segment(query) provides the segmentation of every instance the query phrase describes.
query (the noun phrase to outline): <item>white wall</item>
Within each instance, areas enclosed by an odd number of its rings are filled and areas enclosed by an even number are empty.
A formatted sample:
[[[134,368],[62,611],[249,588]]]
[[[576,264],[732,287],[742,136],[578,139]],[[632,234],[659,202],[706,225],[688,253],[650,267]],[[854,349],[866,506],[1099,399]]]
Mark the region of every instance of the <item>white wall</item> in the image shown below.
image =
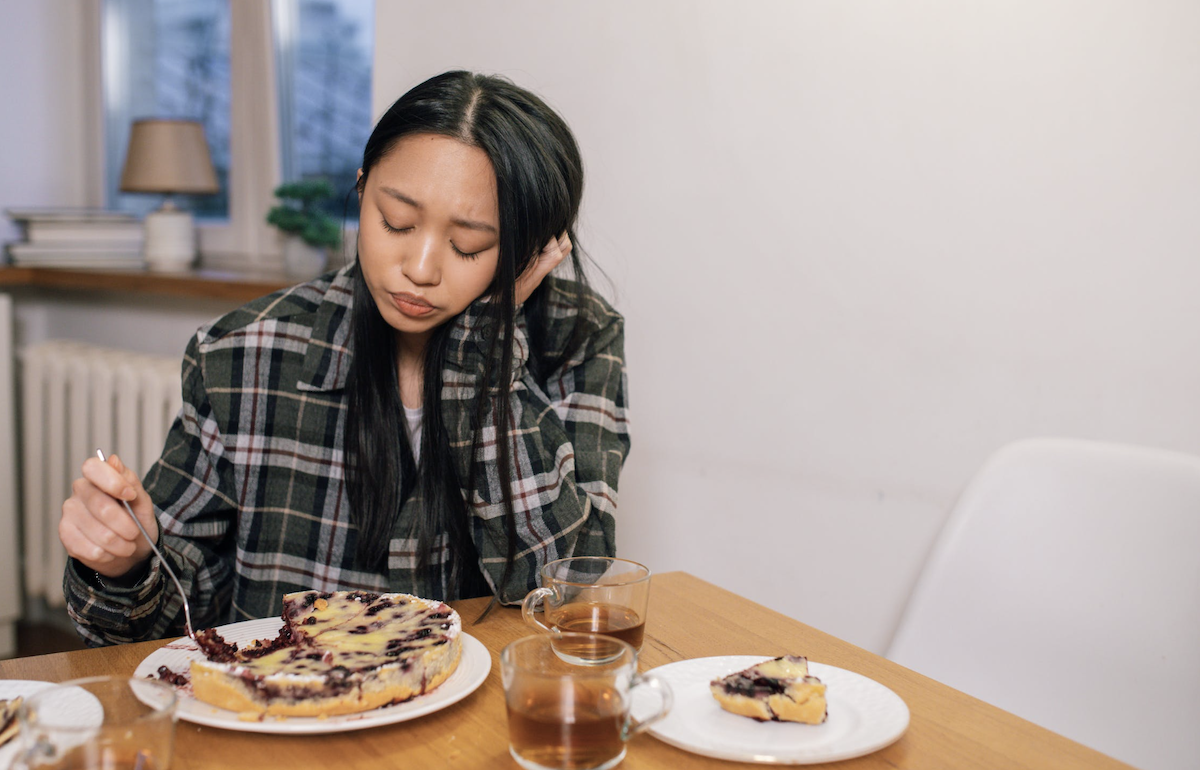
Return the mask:
[[[84,91],[89,70],[84,59],[92,49],[84,41],[85,18],[84,4],[92,0],[40,0],[36,2],[5,2],[0,10],[0,99],[5,117],[0,122],[0,210],[44,206],[81,206],[97,204],[93,166],[87,155],[92,138],[87,132],[89,100]],[[17,239],[18,233],[7,217],[0,216],[0,243]]]
[[[575,128],[587,161],[584,244],[615,281],[617,306],[627,315],[635,445],[621,482],[620,551],[659,570],[685,569],[875,651],[884,649],[922,558],[962,484],[991,451],[1009,440],[1041,433],[1096,438],[1200,452],[1200,326],[1198,319],[1200,212],[1200,5],[1186,0],[993,0],[982,2],[644,0],[403,3],[377,0],[375,113],[426,76],[455,67],[502,73],[548,98]]]

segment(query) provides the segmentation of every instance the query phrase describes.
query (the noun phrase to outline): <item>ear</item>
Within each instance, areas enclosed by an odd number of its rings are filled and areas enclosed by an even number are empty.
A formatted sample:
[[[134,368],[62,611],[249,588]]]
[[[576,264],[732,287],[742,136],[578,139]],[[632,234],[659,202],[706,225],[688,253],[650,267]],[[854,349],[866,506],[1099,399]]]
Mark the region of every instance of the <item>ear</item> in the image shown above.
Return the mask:
[[[362,193],[363,189],[361,181],[363,177],[363,171],[360,167],[357,171],[356,182],[356,188],[358,199],[361,205]]]

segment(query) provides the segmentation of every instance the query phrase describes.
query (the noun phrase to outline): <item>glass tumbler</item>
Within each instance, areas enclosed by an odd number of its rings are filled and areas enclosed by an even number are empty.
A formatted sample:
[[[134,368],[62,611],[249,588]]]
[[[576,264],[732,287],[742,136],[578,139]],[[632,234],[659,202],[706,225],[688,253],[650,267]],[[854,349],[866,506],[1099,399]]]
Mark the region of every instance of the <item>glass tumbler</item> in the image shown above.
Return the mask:
[[[539,574],[541,587],[530,592],[523,601],[522,610],[524,618],[531,627],[545,631],[601,634],[619,639],[639,651],[643,643],[652,572],[644,565],[628,560],[606,557],[573,557],[549,562],[543,566]],[[578,664],[596,659],[595,652],[585,649],[571,650],[564,647],[559,652],[573,656]],[[543,610],[544,623],[536,614],[540,604]]]
[[[655,676],[637,674],[634,648],[619,639],[595,634],[564,633],[552,635],[540,634],[519,639],[505,647],[501,655],[501,672],[506,701],[511,755],[526,770],[606,770],[620,763],[626,753],[626,743],[635,735],[667,715],[674,701],[669,685]],[[640,721],[631,718],[632,692],[642,686],[658,692],[662,704],[658,712]],[[573,663],[558,651],[558,645],[595,648],[604,660],[583,665]]]
[[[165,770],[170,764],[174,738],[176,695],[171,685],[155,680],[104,676],[72,680],[40,691],[23,700],[19,713],[24,750],[17,758],[13,768],[21,770]]]

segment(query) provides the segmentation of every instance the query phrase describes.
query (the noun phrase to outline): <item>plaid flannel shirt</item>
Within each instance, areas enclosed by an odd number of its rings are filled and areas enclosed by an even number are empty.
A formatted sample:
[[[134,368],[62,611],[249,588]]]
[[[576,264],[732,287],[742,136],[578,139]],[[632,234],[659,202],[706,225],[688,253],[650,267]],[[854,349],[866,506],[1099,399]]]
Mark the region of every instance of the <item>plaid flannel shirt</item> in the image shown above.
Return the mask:
[[[184,585],[196,628],[279,614],[284,593],[308,589],[412,592],[432,598],[454,599],[454,587],[425,584],[416,571],[415,540],[408,535],[423,506],[418,493],[403,504],[390,538],[386,573],[363,569],[355,560],[357,530],[351,523],[344,474],[345,385],[351,360],[351,267],[256,300],[200,329],[190,341],[182,365],[184,405],[145,484],[160,523],[159,546]],[[536,382],[527,369],[528,344],[521,312],[513,341],[515,368],[511,390],[512,484],[518,541],[513,572],[506,586],[499,586],[508,547],[493,424],[483,425],[475,489],[464,490],[470,513],[469,528],[487,584],[506,604],[520,601],[537,583],[538,569],[547,561],[573,555],[614,555],[618,474],[628,450],[622,317],[596,295],[588,292],[584,317],[588,333],[584,347],[544,382]],[[154,556],[144,577],[128,589],[106,585],[72,559],[63,578],[69,612],[83,640],[94,645],[152,639],[183,633],[182,602]],[[471,407],[486,356],[478,304],[454,319],[442,388],[443,412],[460,479],[469,479]],[[550,346],[563,346],[578,283],[549,278]]]

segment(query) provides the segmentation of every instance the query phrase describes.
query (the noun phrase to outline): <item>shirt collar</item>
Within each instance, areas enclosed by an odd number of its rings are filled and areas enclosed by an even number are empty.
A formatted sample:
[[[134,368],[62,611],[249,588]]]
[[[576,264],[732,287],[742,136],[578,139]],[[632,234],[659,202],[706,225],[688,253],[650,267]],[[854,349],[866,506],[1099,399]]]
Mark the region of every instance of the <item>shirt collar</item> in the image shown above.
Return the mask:
[[[352,263],[336,272],[316,311],[301,377],[296,384],[300,391],[324,392],[345,388],[352,359],[351,326],[351,312],[353,292],[353,280],[352,271],[356,263]]]

